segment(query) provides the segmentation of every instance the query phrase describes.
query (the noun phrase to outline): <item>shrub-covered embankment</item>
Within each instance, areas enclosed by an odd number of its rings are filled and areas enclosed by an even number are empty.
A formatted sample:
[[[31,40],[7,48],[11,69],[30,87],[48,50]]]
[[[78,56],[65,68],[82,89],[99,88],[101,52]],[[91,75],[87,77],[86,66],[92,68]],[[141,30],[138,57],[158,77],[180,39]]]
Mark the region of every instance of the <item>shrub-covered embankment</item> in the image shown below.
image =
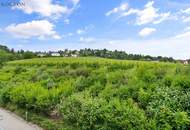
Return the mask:
[[[46,115],[46,118],[57,120],[62,123],[64,122],[82,130],[133,130],[172,129],[190,129],[190,67],[178,64],[151,62],[126,61],[116,60],[111,60],[99,58],[43,58],[41,59],[35,59],[15,61],[7,63],[0,71],[0,101],[1,105],[13,105],[21,109],[26,109],[30,112]],[[57,130],[62,128],[53,127]]]

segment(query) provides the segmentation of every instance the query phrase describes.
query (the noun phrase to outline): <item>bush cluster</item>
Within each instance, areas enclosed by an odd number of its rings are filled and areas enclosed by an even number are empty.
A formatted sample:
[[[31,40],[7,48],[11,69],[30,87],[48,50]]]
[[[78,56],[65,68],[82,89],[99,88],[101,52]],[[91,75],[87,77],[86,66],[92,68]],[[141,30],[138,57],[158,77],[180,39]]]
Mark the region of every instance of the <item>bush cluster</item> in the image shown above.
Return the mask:
[[[20,108],[39,113],[43,113],[48,116],[52,116],[52,113],[56,111],[62,121],[72,125],[82,130],[155,130],[159,129],[176,130],[186,130],[190,129],[190,74],[190,70],[189,66],[167,63],[141,62],[112,60],[93,58],[49,58],[45,59],[36,59],[10,62],[0,70],[0,101],[1,105],[12,104],[16,105]]]

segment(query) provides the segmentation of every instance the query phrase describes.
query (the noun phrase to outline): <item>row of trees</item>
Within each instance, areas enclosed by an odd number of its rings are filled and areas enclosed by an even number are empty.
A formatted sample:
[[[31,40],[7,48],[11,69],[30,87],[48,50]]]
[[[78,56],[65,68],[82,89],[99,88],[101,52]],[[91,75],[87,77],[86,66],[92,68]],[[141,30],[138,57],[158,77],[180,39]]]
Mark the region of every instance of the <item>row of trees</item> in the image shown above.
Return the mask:
[[[86,57],[90,56],[108,58],[114,59],[131,60],[139,60],[152,61],[156,61],[173,62],[177,62],[171,57],[165,57],[159,56],[155,57],[148,55],[133,54],[129,54],[124,51],[117,51],[119,50],[112,51],[105,49],[99,50],[101,49],[90,49],[72,50],[67,50],[69,49],[61,50],[56,52],[51,51],[47,52],[38,52],[26,51],[22,50],[16,51],[13,49],[9,49],[8,47],[0,45],[0,50],[4,52],[3,54],[0,54],[1,60],[2,61],[14,60],[19,59],[28,59],[38,57],[49,57],[53,56],[53,53],[57,53],[58,55],[56,56],[69,57],[73,57],[71,56],[78,57]]]
[[[84,49],[83,49],[79,51],[80,55],[83,56],[94,56],[108,58],[120,59],[133,60],[149,60],[160,61],[164,61],[175,62],[175,61],[171,56],[170,58],[166,57],[159,56],[157,57],[153,57],[149,55],[132,54],[128,54],[124,51],[120,51],[114,50],[116,51],[110,51],[106,49],[100,50]]]
[[[8,47],[1,45],[0,46],[0,64],[2,64],[4,62],[12,60],[24,59],[28,59],[32,58],[37,57],[37,54],[35,52],[27,51],[19,50],[21,51],[16,51],[13,49],[9,49]]]
[[[74,50],[69,50],[67,49],[58,51],[58,52],[60,55],[61,56],[75,56],[84,57],[91,56],[107,58],[115,59],[130,60],[139,60],[152,61],[156,61],[173,62],[177,62],[171,57],[165,57],[159,56],[155,57],[148,55],[133,54],[129,54],[124,51],[117,51],[119,50],[112,51],[105,49],[90,49],[84,48],[86,49]],[[39,52],[37,53],[41,53],[45,54],[45,56],[52,56],[50,55],[54,52],[49,52],[43,53],[44,52]]]

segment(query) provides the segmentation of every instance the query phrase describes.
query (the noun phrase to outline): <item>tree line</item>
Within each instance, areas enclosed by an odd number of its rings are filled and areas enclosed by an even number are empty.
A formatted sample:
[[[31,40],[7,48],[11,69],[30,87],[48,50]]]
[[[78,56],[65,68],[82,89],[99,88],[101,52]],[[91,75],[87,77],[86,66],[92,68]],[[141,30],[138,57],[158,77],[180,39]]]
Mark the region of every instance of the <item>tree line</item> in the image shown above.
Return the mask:
[[[88,48],[77,50],[68,50],[68,49],[56,51],[40,52],[36,52],[20,50],[16,51],[13,49],[9,49],[8,47],[0,45],[0,54],[1,60],[0,58],[1,63],[3,61],[15,60],[20,59],[27,59],[39,57],[51,57],[56,55],[52,55],[54,54],[58,54],[58,55],[55,56],[65,57],[98,57],[114,59],[127,60],[138,60],[149,61],[153,61],[172,62],[176,62],[176,60],[171,57],[166,57],[158,56],[156,57],[148,55],[134,54],[129,54],[124,51],[120,51],[116,50],[112,51],[105,49],[86,49]]]

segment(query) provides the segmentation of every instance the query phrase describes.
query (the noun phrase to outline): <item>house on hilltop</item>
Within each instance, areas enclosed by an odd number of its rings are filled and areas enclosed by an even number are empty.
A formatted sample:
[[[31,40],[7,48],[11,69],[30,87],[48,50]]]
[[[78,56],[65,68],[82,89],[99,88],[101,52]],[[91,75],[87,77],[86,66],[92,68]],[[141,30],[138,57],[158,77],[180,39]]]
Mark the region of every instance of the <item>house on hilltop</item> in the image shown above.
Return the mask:
[[[44,53],[38,53],[37,56],[40,57],[45,57],[47,55]]]
[[[71,57],[78,57],[78,55],[76,54],[71,54]]]
[[[190,60],[181,60],[180,62],[185,65],[186,65],[190,64]]]
[[[52,52],[51,55],[52,56],[57,57],[61,56],[60,53],[56,52]]]

